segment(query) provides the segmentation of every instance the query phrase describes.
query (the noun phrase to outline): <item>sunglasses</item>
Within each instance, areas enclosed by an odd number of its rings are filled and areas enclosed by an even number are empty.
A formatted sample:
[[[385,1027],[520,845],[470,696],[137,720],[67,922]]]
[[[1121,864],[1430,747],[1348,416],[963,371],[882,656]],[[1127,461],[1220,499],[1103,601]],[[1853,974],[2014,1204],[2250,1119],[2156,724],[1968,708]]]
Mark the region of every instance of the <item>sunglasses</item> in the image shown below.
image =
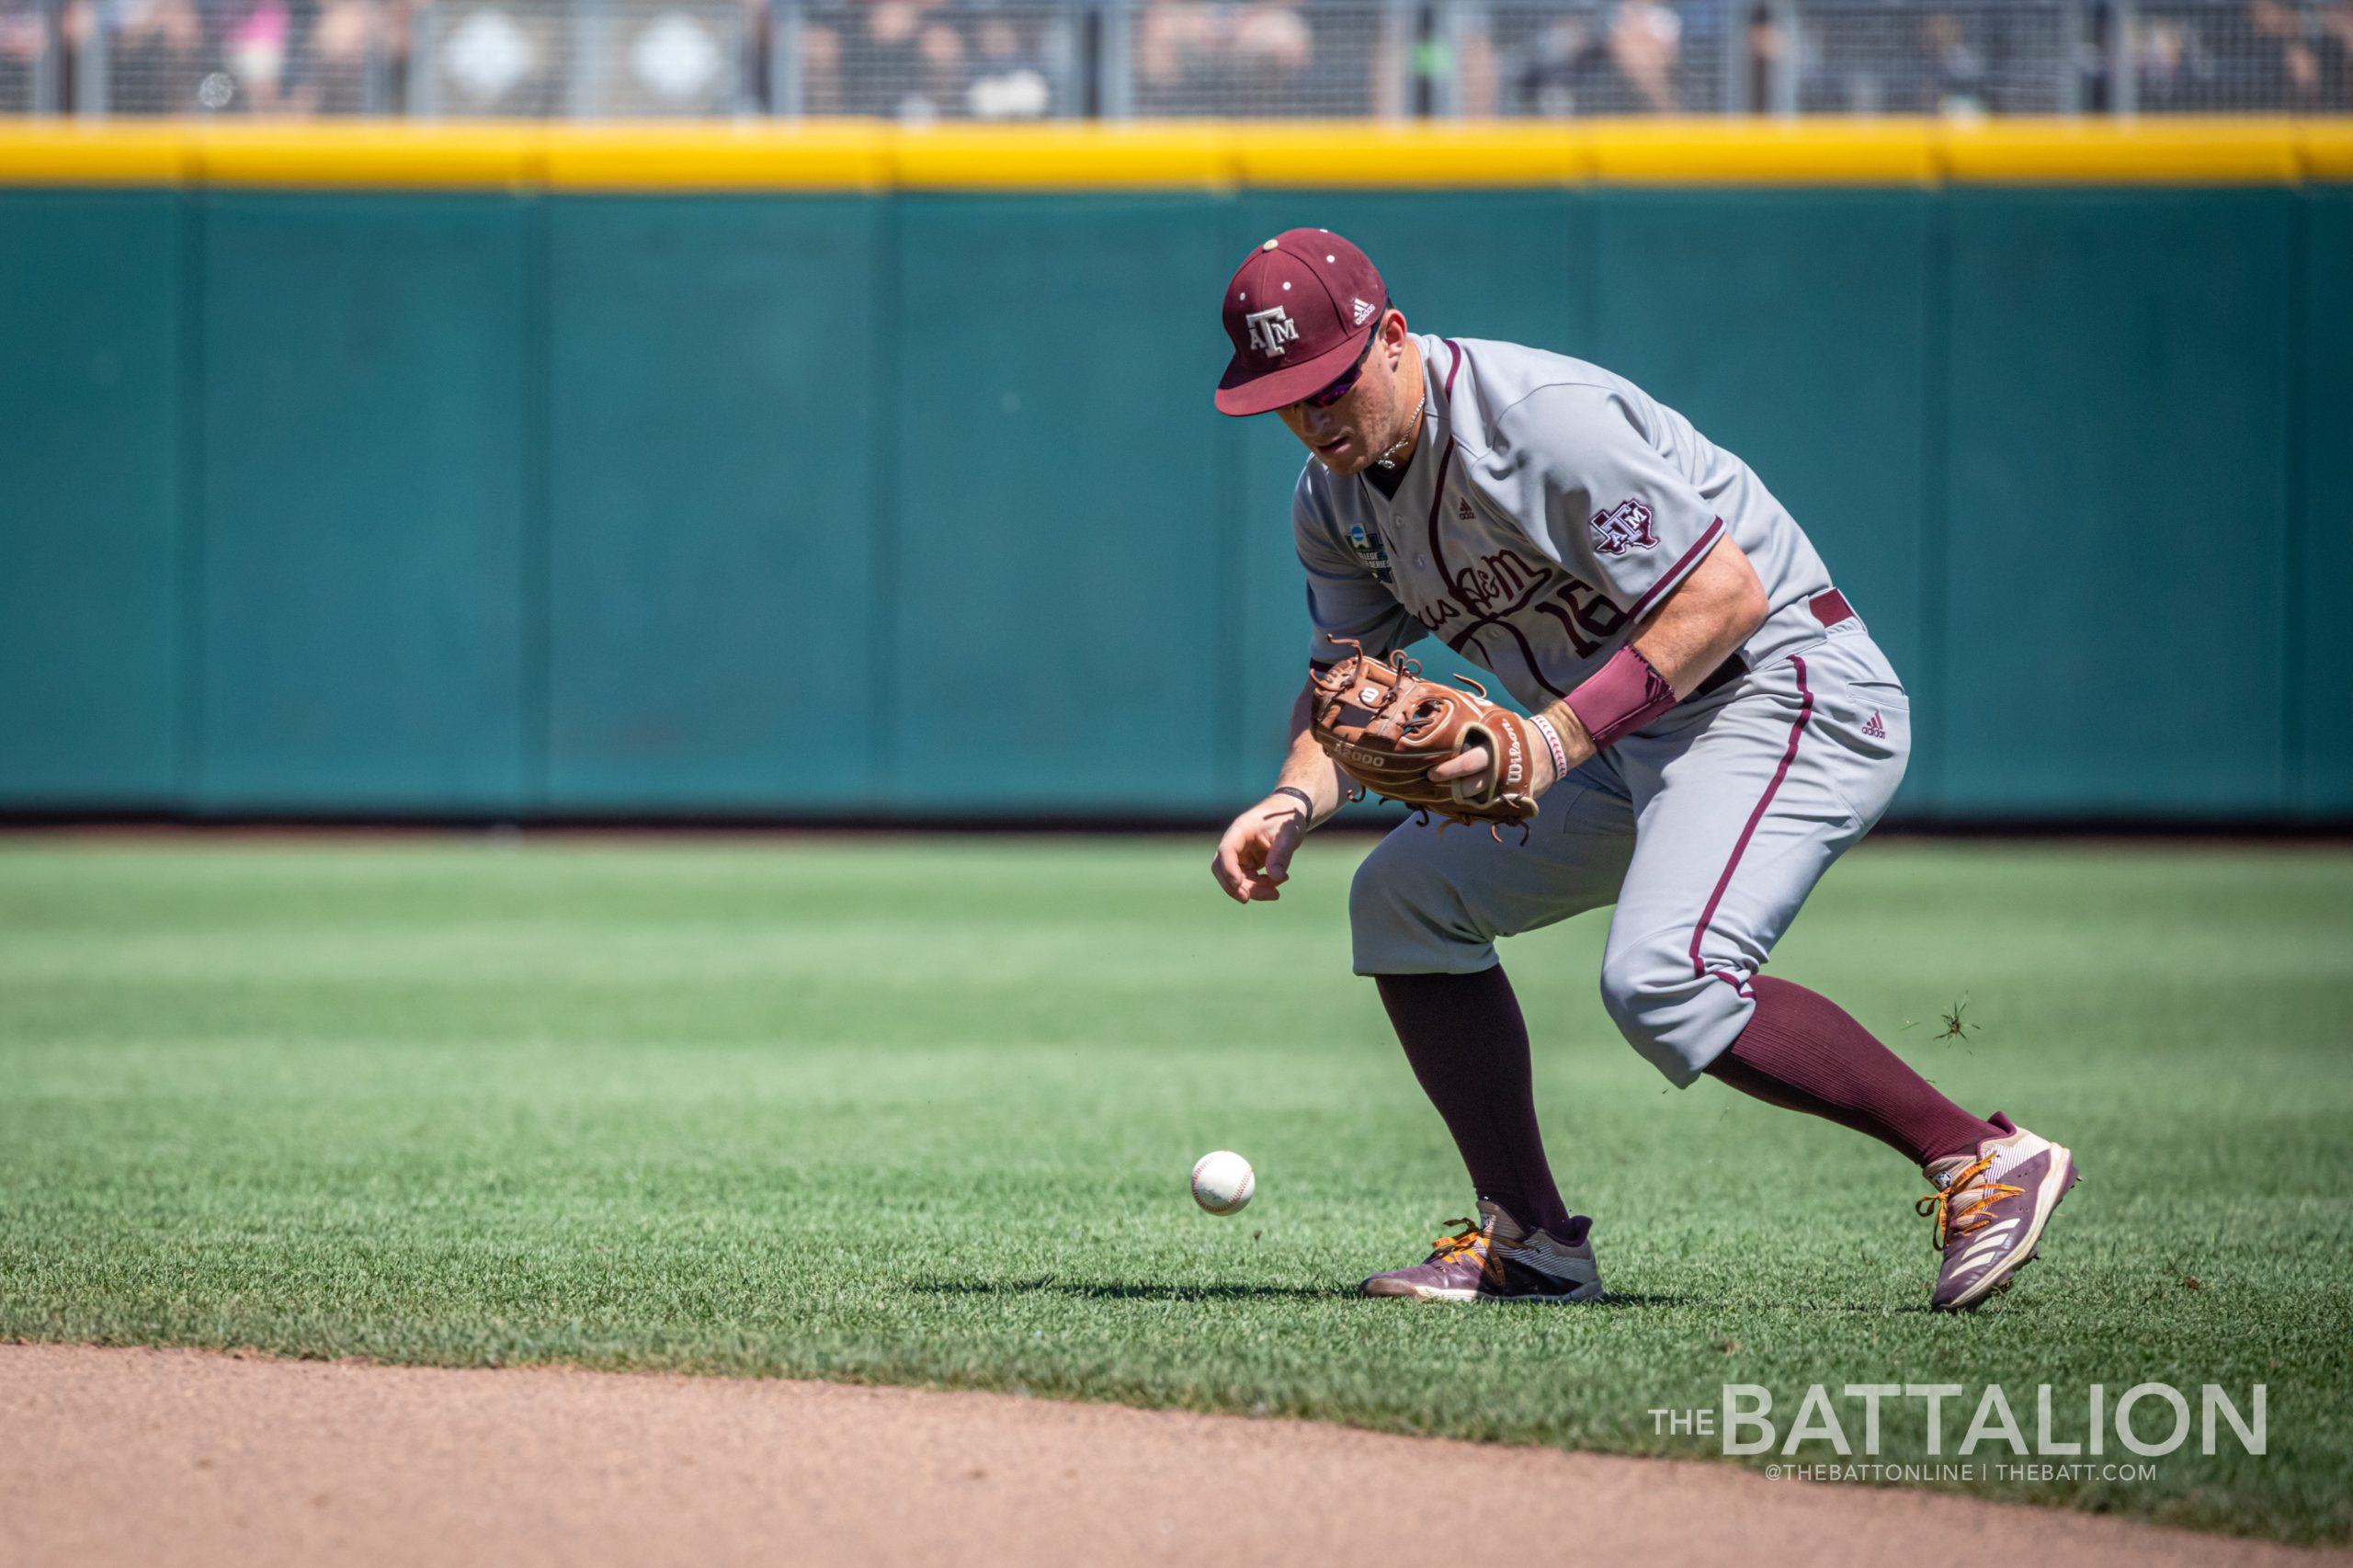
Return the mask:
[[[1332,406],[1349,393],[1359,380],[1372,347],[1380,340],[1381,333],[1376,325],[1355,362],[1336,380],[1320,391],[1301,399],[1303,405],[1320,410]],[[1387,307],[1384,303],[1381,313],[1385,316]]]

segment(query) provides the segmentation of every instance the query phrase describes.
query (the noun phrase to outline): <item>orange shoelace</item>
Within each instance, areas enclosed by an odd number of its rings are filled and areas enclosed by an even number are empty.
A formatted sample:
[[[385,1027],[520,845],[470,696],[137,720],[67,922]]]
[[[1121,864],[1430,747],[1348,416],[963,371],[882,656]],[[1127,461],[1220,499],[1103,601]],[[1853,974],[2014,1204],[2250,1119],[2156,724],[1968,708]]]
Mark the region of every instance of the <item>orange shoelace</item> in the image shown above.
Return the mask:
[[[1466,1218],[1444,1221],[1448,1225],[1462,1227],[1453,1233],[1437,1238],[1433,1243],[1432,1262],[1449,1262],[1461,1254],[1475,1249],[1484,1239],[1484,1226],[1475,1220]]]
[[[1992,1222],[1990,1205],[2005,1197],[2022,1195],[2024,1187],[1980,1179],[1991,1165],[1993,1157],[1989,1154],[1962,1168],[1942,1190],[1923,1197],[1915,1202],[1915,1213],[1925,1217],[1933,1216],[1936,1221],[1932,1250],[1943,1251],[1949,1234],[1966,1234]],[[1973,1193],[1979,1195],[1966,1206],[1955,1208],[1960,1199]]]

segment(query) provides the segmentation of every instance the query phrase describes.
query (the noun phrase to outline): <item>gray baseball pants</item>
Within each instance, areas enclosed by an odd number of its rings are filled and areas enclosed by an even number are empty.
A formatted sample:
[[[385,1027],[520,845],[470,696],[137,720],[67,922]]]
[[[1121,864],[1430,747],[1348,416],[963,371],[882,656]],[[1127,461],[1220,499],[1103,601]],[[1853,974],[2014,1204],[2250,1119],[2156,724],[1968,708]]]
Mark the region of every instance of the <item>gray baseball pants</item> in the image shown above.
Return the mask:
[[[1482,826],[1409,822],[1392,832],[1360,865],[1350,893],[1355,966],[1358,974],[1477,973],[1499,961],[1494,943],[1615,902],[1599,983],[1606,1008],[1628,1040],[1676,1085],[1688,1085],[1742,1033],[1754,1006],[1750,983],[1827,867],[1880,819],[1902,778],[1910,748],[1908,699],[1892,667],[1859,619],[1847,620],[1812,644],[1677,709],[1578,768],[1545,794],[1527,844],[1509,827],[1497,844]]]

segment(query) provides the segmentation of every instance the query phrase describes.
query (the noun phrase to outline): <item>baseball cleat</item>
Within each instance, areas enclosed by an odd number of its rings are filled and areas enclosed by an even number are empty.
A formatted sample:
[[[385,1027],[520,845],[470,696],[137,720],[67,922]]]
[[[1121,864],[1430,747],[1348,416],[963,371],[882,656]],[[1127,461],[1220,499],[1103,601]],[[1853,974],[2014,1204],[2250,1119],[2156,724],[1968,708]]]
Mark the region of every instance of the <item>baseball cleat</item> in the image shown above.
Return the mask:
[[[1942,1264],[1932,1294],[1932,1311],[1965,1311],[1980,1305],[1990,1295],[2007,1290],[2017,1272],[2036,1256],[2044,1228],[2056,1207],[2078,1177],[2071,1150],[2017,1127],[1998,1112],[1991,1119],[2006,1135],[1982,1142],[1975,1158],[1961,1154],[1933,1163],[1923,1172],[1938,1190],[1917,1200],[1916,1212],[1935,1218],[1934,1247],[1942,1253]]]
[[[1541,1231],[1525,1231],[1500,1205],[1480,1199],[1478,1218],[1448,1221],[1460,1229],[1435,1241],[1433,1253],[1420,1265],[1370,1276],[1358,1288],[1364,1296],[1462,1301],[1579,1301],[1598,1298],[1602,1292],[1588,1236],[1572,1244]]]

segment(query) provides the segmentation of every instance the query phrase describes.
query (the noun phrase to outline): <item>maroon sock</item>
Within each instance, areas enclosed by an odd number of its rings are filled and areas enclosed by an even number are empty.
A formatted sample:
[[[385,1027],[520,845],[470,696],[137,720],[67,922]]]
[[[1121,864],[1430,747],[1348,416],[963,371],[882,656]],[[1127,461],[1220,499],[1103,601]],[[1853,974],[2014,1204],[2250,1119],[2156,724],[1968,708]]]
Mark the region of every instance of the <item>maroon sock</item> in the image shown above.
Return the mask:
[[[1954,1154],[1974,1153],[1980,1142],[2003,1135],[2002,1130],[1968,1113],[1933,1087],[1834,1002],[1792,983],[1760,975],[1753,981],[1756,1006],[1750,1021],[1732,1047],[1706,1069],[1708,1074],[1761,1101],[1822,1117],[1878,1139],[1922,1166]]]
[[[1556,1188],[1546,1160],[1533,1107],[1531,1062],[1526,1024],[1509,982],[1500,966],[1474,974],[1378,975],[1379,992],[1416,1078],[1449,1129],[1479,1196],[1498,1203],[1523,1225],[1542,1229],[1574,1244],[1582,1240],[1586,1222],[1572,1220]]]

